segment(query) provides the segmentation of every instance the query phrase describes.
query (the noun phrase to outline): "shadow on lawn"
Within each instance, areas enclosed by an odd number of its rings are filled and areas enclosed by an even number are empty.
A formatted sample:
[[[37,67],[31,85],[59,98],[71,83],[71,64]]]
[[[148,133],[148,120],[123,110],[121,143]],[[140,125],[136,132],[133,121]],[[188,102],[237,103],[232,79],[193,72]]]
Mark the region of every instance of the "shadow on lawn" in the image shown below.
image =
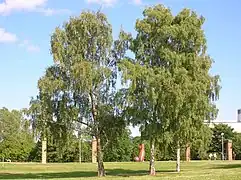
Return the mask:
[[[65,172],[41,173],[36,173],[18,174],[4,173],[0,173],[0,179],[53,179],[58,178],[56,179],[67,178],[75,178],[92,177],[96,177],[97,175],[97,173],[93,171],[75,171],[71,172]],[[133,171],[135,170],[119,169],[106,169],[106,172],[107,176],[119,176],[123,177],[136,176],[141,176],[148,175],[148,171],[141,170]],[[176,171],[167,170],[164,170],[160,171],[155,171],[158,172],[174,172]]]
[[[230,169],[241,168],[241,164],[227,164],[223,165],[219,165],[211,168],[214,169]]]

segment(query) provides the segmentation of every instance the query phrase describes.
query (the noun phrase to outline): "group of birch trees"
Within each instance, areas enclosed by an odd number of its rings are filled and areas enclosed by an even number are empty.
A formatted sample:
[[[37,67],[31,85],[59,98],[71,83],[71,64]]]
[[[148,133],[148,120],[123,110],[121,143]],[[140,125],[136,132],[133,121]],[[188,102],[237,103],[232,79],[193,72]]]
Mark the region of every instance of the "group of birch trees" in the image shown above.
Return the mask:
[[[176,15],[172,14],[171,10],[160,4],[144,9],[142,19],[137,19],[135,25],[136,37],[121,28],[118,39],[113,39],[112,27],[108,20],[106,15],[101,12],[84,11],[77,17],[72,17],[60,27],[56,28],[51,37],[51,52],[54,64],[47,68],[45,73],[38,81],[39,95],[30,102],[30,108],[27,113],[32,120],[32,129],[37,136],[44,140],[51,132],[53,139],[61,139],[58,146],[63,148],[69,136],[78,131],[79,136],[86,133],[97,140],[97,150],[98,176],[106,176],[103,160],[103,149],[120,136],[128,125],[139,126],[143,138],[149,140],[151,154],[149,171],[151,175],[155,175],[154,156],[156,144],[172,144],[176,150],[177,158],[177,171],[180,172],[180,149],[191,145],[197,139],[203,138],[206,126],[204,122],[210,121],[216,117],[217,109],[215,105],[219,92],[219,76],[210,73],[213,61],[207,53],[207,44],[203,28],[204,18],[195,12],[188,9],[184,9]]]

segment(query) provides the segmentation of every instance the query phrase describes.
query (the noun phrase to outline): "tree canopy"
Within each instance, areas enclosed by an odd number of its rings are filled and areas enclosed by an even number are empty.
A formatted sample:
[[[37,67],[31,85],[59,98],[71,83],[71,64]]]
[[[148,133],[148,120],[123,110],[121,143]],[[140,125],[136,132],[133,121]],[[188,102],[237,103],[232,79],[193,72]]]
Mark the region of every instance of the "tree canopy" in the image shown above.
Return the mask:
[[[29,126],[29,121],[23,117],[23,112],[15,110],[10,111],[6,108],[2,108],[1,110],[0,108],[0,140],[1,138],[0,147],[0,152],[1,158],[5,159],[9,159],[12,161],[26,161],[30,160],[28,158],[33,147],[34,147],[34,143]]]
[[[214,103],[218,96],[220,87],[219,84],[219,76],[213,76],[209,73],[213,61],[207,53],[206,39],[202,27],[204,20],[203,16],[198,16],[197,13],[188,9],[184,9],[175,16],[171,12],[171,10],[161,5],[146,8],[143,12],[143,19],[137,19],[135,28],[137,32],[137,36],[133,38],[126,33],[123,39],[129,41],[129,49],[135,54],[134,58],[128,57],[124,58],[120,63],[120,67],[123,73],[123,78],[124,82],[128,82],[129,92],[129,112],[134,124],[137,122],[145,127],[144,129],[149,129],[149,138],[154,139],[160,134],[165,135],[165,132],[170,132],[175,141],[177,149],[177,171],[180,171],[180,146],[184,146],[192,140],[195,136],[204,126],[204,121],[215,119],[217,110]],[[152,158],[150,173],[154,174],[153,160]]]

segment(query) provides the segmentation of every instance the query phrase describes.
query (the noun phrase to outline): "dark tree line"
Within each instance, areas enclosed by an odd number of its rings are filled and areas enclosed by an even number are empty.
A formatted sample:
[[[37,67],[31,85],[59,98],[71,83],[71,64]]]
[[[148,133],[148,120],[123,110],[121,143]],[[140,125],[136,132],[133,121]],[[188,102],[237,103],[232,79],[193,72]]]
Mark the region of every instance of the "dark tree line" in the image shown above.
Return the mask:
[[[19,111],[15,110],[11,111],[3,107],[0,111],[0,128],[1,132],[0,151],[0,157],[5,161],[9,160],[17,162],[41,162],[41,157],[42,145],[40,139],[36,141],[30,125],[29,119],[25,118],[24,111]],[[241,134],[233,131],[235,130],[228,125],[218,124],[211,128],[207,127],[205,131],[205,139],[203,135],[191,145],[191,160],[207,160],[209,153],[218,153],[218,159],[221,159],[221,133],[224,133],[224,140],[232,140],[233,144],[233,150],[236,155],[236,159],[241,159]],[[145,161],[150,161],[150,142],[142,137],[131,137],[131,132],[127,127],[120,136],[107,145],[103,152],[104,153],[103,160],[106,162],[123,162],[134,161],[134,158],[138,156],[139,152],[138,145],[142,143],[145,145]],[[60,149],[59,144],[54,138],[54,136],[50,135],[48,137],[47,152],[48,150],[47,161],[50,162],[79,162],[79,142],[78,135],[72,134],[74,135],[69,136],[65,146]],[[161,143],[157,144],[155,151],[155,159],[158,161],[163,161],[176,160],[176,156],[175,149],[172,143],[164,145]],[[91,139],[88,135],[85,135],[81,143],[81,156],[82,162],[91,162],[92,158]],[[181,159],[185,160],[185,148],[181,148]],[[66,139],[59,140],[61,141]]]

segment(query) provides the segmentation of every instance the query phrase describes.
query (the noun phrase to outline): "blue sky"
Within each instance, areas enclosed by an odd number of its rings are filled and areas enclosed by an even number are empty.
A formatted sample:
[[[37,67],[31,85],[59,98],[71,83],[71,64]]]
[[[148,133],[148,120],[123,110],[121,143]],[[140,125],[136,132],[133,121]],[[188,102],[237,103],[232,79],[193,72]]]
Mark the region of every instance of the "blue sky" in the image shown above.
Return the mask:
[[[217,103],[220,110],[218,119],[225,120],[236,120],[236,110],[241,107],[241,70],[241,45],[241,13],[240,9],[241,5],[241,1],[237,0],[227,1],[211,0],[165,0],[161,1],[155,0],[67,0],[0,0],[0,52],[1,56],[0,73],[0,107],[6,107],[10,109],[18,109],[27,107],[31,96],[37,95],[37,82],[39,77],[43,75],[45,68],[52,64],[52,58],[49,52],[50,46],[49,47],[50,36],[56,26],[62,25],[64,21],[68,20],[69,16],[75,15],[79,15],[81,11],[85,9],[98,10],[102,5],[102,9],[109,19],[113,26],[113,34],[116,38],[119,30],[122,25],[126,31],[134,33],[134,28],[135,20],[142,17],[142,12],[145,6],[161,3],[171,8],[175,14],[185,7],[193,9],[206,18],[204,28],[208,43],[208,52],[215,61],[212,72],[221,76],[221,81],[222,89],[220,95],[220,99]]]

